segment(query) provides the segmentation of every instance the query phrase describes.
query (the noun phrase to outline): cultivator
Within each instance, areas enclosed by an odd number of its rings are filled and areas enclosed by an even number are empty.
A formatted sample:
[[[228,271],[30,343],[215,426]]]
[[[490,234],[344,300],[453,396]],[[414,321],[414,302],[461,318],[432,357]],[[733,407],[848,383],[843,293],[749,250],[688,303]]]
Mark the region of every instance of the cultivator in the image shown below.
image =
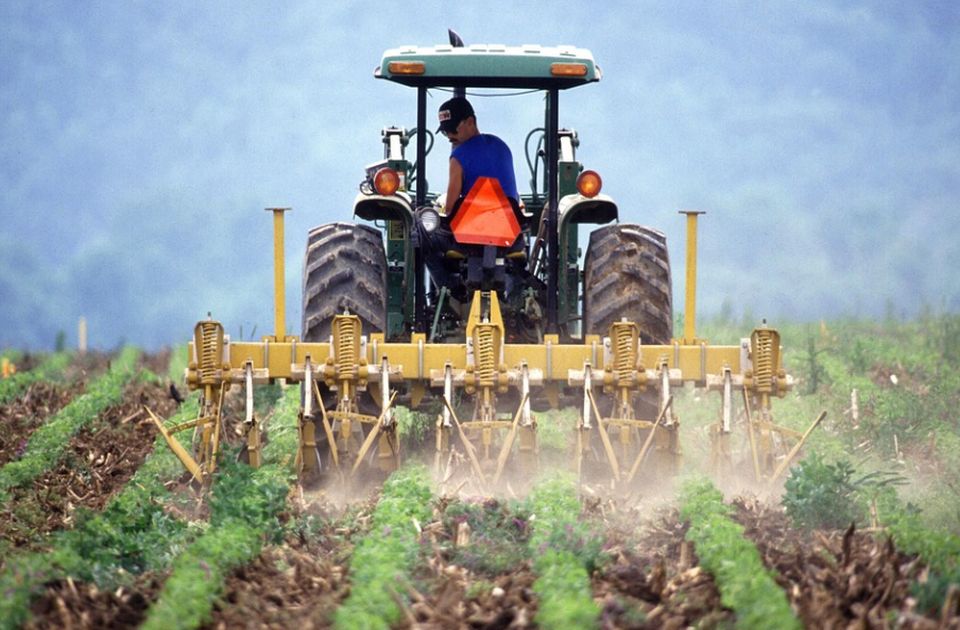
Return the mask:
[[[230,387],[242,386],[246,398],[245,447],[251,465],[259,465],[260,425],[253,412],[253,387],[281,380],[302,386],[299,468],[304,477],[324,472],[347,477],[365,468],[396,469],[401,459],[394,408],[398,399],[411,408],[420,408],[427,399],[439,399],[434,462],[441,479],[449,476],[456,461],[464,461],[481,488],[499,483],[510,460],[526,472],[537,464],[537,416],[530,403],[540,401],[552,407],[574,404],[580,409],[570,466],[582,474],[586,466],[609,476],[614,483],[629,484],[642,476],[669,474],[678,467],[680,422],[673,409],[674,393],[685,384],[719,393],[720,410],[713,431],[713,460],[719,470],[731,460],[730,437],[741,423],[750,443],[750,458],[757,481],[777,478],[806,437],[772,422],[772,399],[783,396],[793,383],[782,367],[779,333],[762,326],[736,346],[713,346],[695,336],[694,317],[688,317],[684,337],[666,345],[643,345],[638,324],[626,320],[611,324],[608,336],[586,335],[581,343],[561,343],[557,335],[545,335],[542,344],[508,344],[497,292],[476,291],[462,343],[428,343],[425,334],[414,333],[408,342],[388,342],[382,333],[365,333],[358,317],[347,313],[335,316],[327,343],[306,343],[285,334],[279,309],[275,334],[258,342],[232,342],[219,322],[208,320],[197,323],[186,380],[189,388],[201,390],[201,409],[196,420],[167,429],[156,419],[167,442],[195,478],[206,481],[214,470],[221,438],[224,395]],[[175,433],[194,429],[194,456],[177,440]],[[378,416],[360,412],[367,401],[379,405]],[[283,283],[276,285],[276,304],[283,304]],[[688,310],[696,288],[694,282],[688,284]],[[695,252],[688,252],[688,268],[695,270]],[[734,412],[738,398],[743,400],[741,415]],[[460,419],[457,409],[470,411],[469,418]]]

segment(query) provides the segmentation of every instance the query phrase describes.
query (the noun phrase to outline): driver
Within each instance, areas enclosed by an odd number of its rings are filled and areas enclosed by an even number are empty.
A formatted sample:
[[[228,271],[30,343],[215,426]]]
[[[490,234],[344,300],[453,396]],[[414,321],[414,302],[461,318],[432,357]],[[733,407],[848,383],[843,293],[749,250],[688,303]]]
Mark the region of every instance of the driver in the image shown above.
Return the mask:
[[[497,179],[504,193],[515,206],[519,203],[512,154],[508,146],[496,135],[480,133],[472,105],[465,97],[455,97],[443,103],[440,107],[438,114],[440,124],[438,131],[450,141],[452,148],[449,164],[449,178],[443,212],[448,218],[452,217],[462,200],[479,177],[489,177]],[[449,274],[445,264],[444,257],[447,251],[460,249],[447,225],[442,224],[431,233],[418,229],[419,240],[424,253],[424,260],[436,285],[450,287]]]
[[[483,134],[479,132],[474,111],[468,100],[462,97],[455,97],[442,104],[439,111],[439,131],[451,142],[452,150],[449,165],[449,178],[444,213],[450,215],[458,202],[471,188],[479,177],[489,177],[496,178],[507,197],[515,202],[519,200],[513,167],[513,159],[509,147],[499,138],[491,134]]]

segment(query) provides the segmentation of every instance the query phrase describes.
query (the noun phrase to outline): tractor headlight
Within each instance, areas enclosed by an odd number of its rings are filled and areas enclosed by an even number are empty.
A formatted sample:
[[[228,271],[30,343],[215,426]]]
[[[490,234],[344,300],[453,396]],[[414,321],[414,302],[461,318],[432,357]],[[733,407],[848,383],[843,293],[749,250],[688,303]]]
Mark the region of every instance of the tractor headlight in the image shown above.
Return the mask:
[[[373,186],[377,193],[384,196],[390,196],[396,193],[400,186],[400,177],[397,171],[388,167],[383,167],[376,171],[373,177]]]
[[[591,170],[586,170],[579,175],[576,181],[576,186],[579,193],[585,197],[592,198],[599,194],[602,188],[602,180],[599,174]]]
[[[428,207],[419,209],[419,218],[421,225],[426,232],[430,233],[434,231],[440,224],[441,219],[439,213],[434,209]]]

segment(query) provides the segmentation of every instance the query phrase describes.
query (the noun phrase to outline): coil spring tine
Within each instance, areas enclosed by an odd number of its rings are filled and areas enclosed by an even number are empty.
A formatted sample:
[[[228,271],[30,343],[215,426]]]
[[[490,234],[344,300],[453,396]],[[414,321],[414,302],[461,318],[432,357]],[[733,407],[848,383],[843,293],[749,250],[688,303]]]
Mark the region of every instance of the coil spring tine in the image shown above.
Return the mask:
[[[773,336],[769,330],[759,330],[757,337],[756,357],[754,359],[754,372],[755,378],[759,386],[765,388],[770,387],[773,381],[774,374],[773,361]]]
[[[492,386],[495,381],[497,369],[497,363],[494,351],[494,341],[493,337],[494,329],[492,326],[478,326],[476,333],[476,369],[481,385]]]
[[[200,338],[201,346],[199,354],[199,362],[198,371],[201,383],[208,384],[214,382],[215,377],[215,373],[219,366],[220,361],[219,352],[220,348],[218,330],[218,324],[214,322],[202,322],[200,326]]]

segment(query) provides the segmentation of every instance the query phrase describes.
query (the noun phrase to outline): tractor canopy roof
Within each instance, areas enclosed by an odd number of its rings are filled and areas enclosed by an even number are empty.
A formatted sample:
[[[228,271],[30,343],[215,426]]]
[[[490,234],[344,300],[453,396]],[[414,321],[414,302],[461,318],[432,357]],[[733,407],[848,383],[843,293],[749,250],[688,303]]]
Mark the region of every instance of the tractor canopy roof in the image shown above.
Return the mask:
[[[601,72],[589,50],[570,46],[545,47],[537,45],[510,46],[491,44],[477,44],[461,47],[448,45],[426,46],[404,46],[386,50],[374,76],[414,87],[476,87],[542,89],[566,89],[601,80]]]

